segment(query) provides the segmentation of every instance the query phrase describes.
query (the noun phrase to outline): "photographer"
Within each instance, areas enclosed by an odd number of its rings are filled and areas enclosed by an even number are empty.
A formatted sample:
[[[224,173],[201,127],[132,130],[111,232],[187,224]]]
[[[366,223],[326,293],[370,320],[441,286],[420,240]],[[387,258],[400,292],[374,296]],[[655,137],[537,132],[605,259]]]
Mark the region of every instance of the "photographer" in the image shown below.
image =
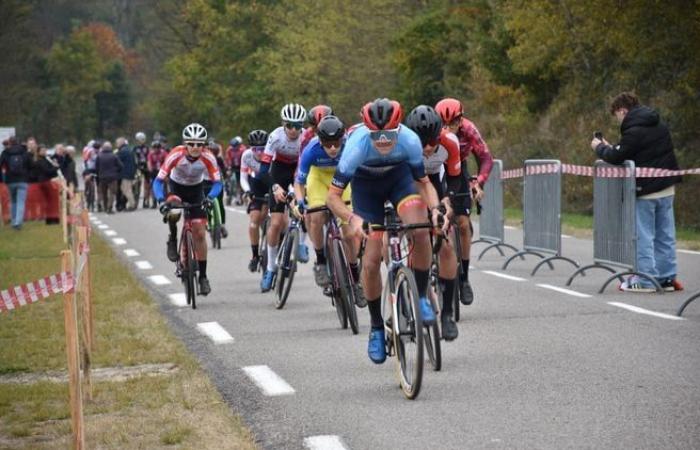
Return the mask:
[[[677,272],[673,202],[675,192],[674,185],[682,180],[678,176],[666,177],[636,178],[636,187],[637,270],[656,278],[665,291],[683,290],[682,286],[676,279]],[[646,167],[679,170],[670,133],[666,125],[660,121],[659,113],[641,104],[633,93],[624,92],[615,97],[609,110],[620,123],[621,136],[619,144],[611,145],[598,132],[590,144],[600,158],[611,164],[621,164],[626,160],[633,160],[636,167]],[[655,289],[649,281],[633,275],[620,286],[621,290],[631,292],[653,292]]]

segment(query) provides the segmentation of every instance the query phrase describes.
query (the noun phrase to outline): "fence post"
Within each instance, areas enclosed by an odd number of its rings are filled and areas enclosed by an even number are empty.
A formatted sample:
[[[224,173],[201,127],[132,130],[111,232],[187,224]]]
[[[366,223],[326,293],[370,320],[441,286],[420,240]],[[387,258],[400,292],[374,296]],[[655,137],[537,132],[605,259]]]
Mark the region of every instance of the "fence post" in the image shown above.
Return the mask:
[[[63,230],[63,240],[66,245],[68,242],[68,225],[67,221],[68,217],[68,208],[67,193],[67,189],[64,183],[61,183],[60,191],[61,209],[61,219]]]
[[[80,269],[80,285],[76,286],[76,290],[80,292],[80,297],[82,301],[82,326],[84,339],[83,348],[83,374],[85,378],[86,390],[86,399],[92,400],[91,365],[91,353],[94,349],[93,338],[94,340],[93,323],[93,311],[89,280],[90,274],[90,258],[87,227],[83,226],[77,226],[78,261],[85,260],[84,264]]]
[[[77,315],[74,292],[75,289],[69,290],[63,285],[64,320],[66,341],[67,362],[68,367],[71,420],[74,449],[81,450],[85,448],[84,437],[82,402],[81,386],[80,381],[80,368],[78,356],[79,352],[77,319]],[[70,251],[65,250],[61,252],[63,273],[72,273],[70,257]]]

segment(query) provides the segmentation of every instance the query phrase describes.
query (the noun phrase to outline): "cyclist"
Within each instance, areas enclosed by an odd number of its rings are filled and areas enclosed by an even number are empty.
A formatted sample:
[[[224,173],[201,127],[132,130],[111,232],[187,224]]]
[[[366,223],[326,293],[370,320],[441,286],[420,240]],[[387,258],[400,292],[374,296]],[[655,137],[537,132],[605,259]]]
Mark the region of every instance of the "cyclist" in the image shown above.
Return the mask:
[[[462,184],[461,163],[459,156],[459,143],[456,136],[444,127],[441,118],[432,107],[425,105],[420,105],[410,112],[406,120],[406,125],[419,135],[423,149],[423,159],[426,172],[439,197],[449,203],[447,192],[451,191],[456,192]],[[442,333],[445,340],[450,341],[455,339],[458,335],[458,328],[452,316],[453,312],[454,291],[457,273],[456,258],[450,242],[444,241],[439,254],[440,262],[439,284],[444,294],[441,315]],[[443,189],[444,183],[439,176],[444,166],[447,190]]]
[[[366,236],[363,230],[363,222],[384,223],[384,203],[390,200],[404,224],[427,222],[429,207],[433,224],[437,225],[441,215],[440,202],[434,188],[425,174],[420,138],[411,130],[401,125],[402,113],[401,105],[396,101],[383,98],[366,104],[363,110],[363,125],[355,129],[349,137],[333,178],[327,201],[335,215],[348,223],[352,234]],[[368,238],[362,262],[362,283],[371,319],[371,327],[368,346],[368,355],[373,362],[379,364],[385,362],[386,356],[384,324],[381,309],[382,283],[380,269],[382,254],[382,233],[371,232]],[[424,323],[429,326],[435,323],[435,314],[427,298],[431,254],[429,235],[425,228],[414,232],[413,266],[420,299],[420,308]],[[355,213],[346,206],[342,198],[342,192],[352,179],[352,205]],[[448,228],[445,221],[443,228]]]
[[[154,140],[151,144],[151,148],[148,154],[147,163],[148,179],[152,181],[157,177],[159,171],[168,155],[162,144],[159,140]],[[155,195],[151,193],[152,200],[151,208],[155,210],[156,206]]]
[[[240,136],[236,136],[229,141],[229,145],[226,152],[225,162],[229,172],[228,176],[231,184],[231,193],[235,192],[236,198],[236,204],[241,204],[240,199],[241,188],[240,181],[241,160],[242,156],[246,149],[245,145],[242,144],[243,140]]]
[[[326,115],[317,125],[317,138],[312,139],[308,146],[304,149],[297,172],[294,187],[296,200],[299,211],[302,215],[306,209],[305,197],[308,197],[308,207],[313,208],[325,205],[327,196],[335,170],[342,153],[345,142],[345,127],[342,121],[333,115]],[[316,253],[316,263],[313,270],[316,284],[321,287],[329,285],[331,281],[328,273],[326,256],[324,250],[323,226],[325,221],[325,214],[321,212],[308,214],[308,231]],[[342,229],[348,262],[352,273],[354,286],[358,286],[356,299],[358,306],[365,307],[366,303],[359,282],[359,268],[356,256],[359,249],[359,241],[351,234],[347,224],[343,224]],[[351,191],[349,187],[341,194],[344,201],[350,201]]]
[[[183,145],[173,148],[170,152],[153,183],[153,189],[157,202],[161,205],[160,210],[165,216],[169,211],[170,205],[165,203],[164,180],[168,179],[170,193],[189,203],[202,203],[202,207],[193,208],[185,211],[185,220],[192,219],[192,225],[195,253],[197,257],[199,269],[199,295],[207,295],[212,291],[206,274],[207,264],[206,219],[207,215],[205,211],[221,191],[222,185],[216,159],[211,153],[205,150],[207,138],[207,131],[201,124],[191,123],[184,128],[182,133]],[[167,254],[169,259],[174,262],[178,259],[177,242],[177,221],[180,215],[172,215],[168,214],[170,233],[167,243]],[[203,185],[205,171],[213,183],[211,188],[205,197]]]
[[[261,166],[261,160],[268,138],[268,132],[259,129],[251,131],[248,135],[249,148],[243,154],[241,158],[241,176],[240,180],[242,189],[245,195],[249,200],[247,208],[247,212],[249,216],[249,237],[251,246],[252,256],[248,266],[250,272],[256,272],[260,261],[259,250],[260,230],[263,220],[267,213],[267,205],[262,199],[267,193],[267,187],[263,181],[259,177]]]
[[[460,158],[462,162],[462,171],[464,178],[463,184],[458,193],[471,193],[477,202],[483,198],[483,187],[487,180],[493,164],[493,158],[486,144],[475,125],[464,116],[461,102],[453,98],[445,98],[437,103],[435,107],[445,126],[457,136],[460,144]],[[463,268],[464,279],[460,280],[460,297],[463,304],[470,305],[473,301],[473,293],[468,276],[472,229],[469,217],[471,206],[471,197],[463,197],[455,201],[454,209],[460,234],[462,259],[461,263]],[[472,181],[468,181],[467,160],[470,153],[474,154],[479,166],[479,175]]]
[[[219,169],[219,173],[223,176],[226,172],[225,162],[221,156],[221,146],[217,143],[213,137],[209,138],[207,148],[217,161],[217,165]],[[222,238],[227,238],[228,232],[225,226],[226,221],[226,217],[223,199],[223,188],[220,193],[216,196],[220,213],[221,222],[220,227]],[[211,188],[211,182],[207,173],[204,173],[204,190],[207,191]]]
[[[150,177],[150,173],[148,169],[148,158],[149,148],[146,144],[146,134],[140,131],[135,134],[135,140],[136,144],[132,150],[136,159],[137,169],[142,174],[143,186],[143,199],[142,208],[148,208],[150,204],[151,194],[151,188],[152,178]],[[135,199],[137,205],[139,199]]]
[[[267,266],[261,282],[261,291],[266,292],[271,289],[276,271],[276,259],[280,237],[286,223],[285,212],[287,187],[293,183],[300,151],[302,125],[306,117],[306,111],[301,104],[288,103],[282,108],[281,113],[282,125],[270,133],[262,159],[261,172],[270,187],[270,208],[271,214],[270,227],[267,232],[268,257]],[[308,262],[308,250],[304,242],[302,233],[299,246],[299,261]]]
[[[329,115],[334,115],[331,107],[323,104],[319,104],[310,109],[307,114],[307,122],[309,126],[302,131],[301,144],[301,149],[300,160],[303,152],[309,143],[317,134],[317,127],[321,119]]]

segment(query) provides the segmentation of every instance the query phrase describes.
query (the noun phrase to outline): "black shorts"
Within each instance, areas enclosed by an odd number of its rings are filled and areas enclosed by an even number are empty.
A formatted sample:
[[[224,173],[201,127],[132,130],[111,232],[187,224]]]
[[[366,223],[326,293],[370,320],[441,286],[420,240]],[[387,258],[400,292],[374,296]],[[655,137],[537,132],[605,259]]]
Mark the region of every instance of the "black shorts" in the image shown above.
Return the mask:
[[[294,179],[297,166],[296,164],[287,164],[276,161],[273,161],[270,168],[270,175],[273,185],[276,184],[280,185],[283,189],[287,190],[290,184],[294,184]],[[271,212],[278,213],[284,212],[286,203],[281,203],[276,201],[272,192],[272,188],[270,188],[270,202],[269,204]]]
[[[455,216],[470,216],[470,212],[472,205],[471,190],[469,184],[469,175],[466,161],[462,161],[462,172],[460,188],[457,193],[462,194],[466,193],[468,196],[456,198],[452,201],[452,206]]]
[[[263,198],[268,194],[267,189],[265,185],[262,181],[255,179],[249,178],[250,187],[253,198],[248,205],[247,209],[247,213],[250,213],[252,211],[261,211],[265,201]]]
[[[204,194],[203,183],[189,186],[179,184],[170,179],[169,182],[170,193],[179,197],[184,203],[201,203],[204,199]],[[197,218],[206,219],[207,215],[203,208],[199,207],[185,210],[185,219],[195,219]]]

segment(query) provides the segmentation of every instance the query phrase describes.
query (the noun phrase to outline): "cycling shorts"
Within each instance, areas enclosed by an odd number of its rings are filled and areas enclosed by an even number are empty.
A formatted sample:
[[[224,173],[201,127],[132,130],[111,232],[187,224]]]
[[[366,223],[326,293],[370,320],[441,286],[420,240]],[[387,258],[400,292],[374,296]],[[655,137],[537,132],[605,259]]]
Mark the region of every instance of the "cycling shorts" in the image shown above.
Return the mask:
[[[313,208],[326,205],[327,196],[335,171],[336,167],[322,167],[312,166],[307,177],[306,188],[306,195],[309,208]],[[345,201],[350,201],[351,197],[351,187],[349,186],[343,191],[342,198]]]
[[[418,194],[410,166],[406,163],[401,163],[380,177],[367,178],[362,175],[355,175],[351,181],[352,191],[352,205],[355,212],[366,221],[376,224],[384,224],[384,205],[386,201],[390,201],[398,212],[402,201]]]
[[[169,189],[170,193],[179,197],[184,203],[201,203],[205,198],[203,182],[195,185],[183,185],[169,179]],[[198,219],[196,218],[206,219],[207,215],[203,208],[199,207],[191,209],[185,210],[185,219]]]
[[[458,193],[463,194],[465,193],[470,195],[463,197],[452,199],[452,206],[455,216],[470,216],[470,212],[472,204],[471,191],[469,184],[469,175],[466,160],[462,160],[462,169],[461,184]]]
[[[297,164],[288,164],[277,161],[272,161],[270,169],[270,175],[273,185],[277,184],[285,190],[289,190],[289,185],[294,183],[294,181]],[[282,202],[282,203],[276,201],[272,192],[272,186],[270,189],[270,211],[274,213],[282,213],[285,209],[286,203]]]
[[[249,177],[249,182],[253,198],[250,202],[247,207],[247,211],[248,215],[251,211],[261,211],[265,201],[263,198],[268,194],[267,189],[262,181],[255,179]]]

